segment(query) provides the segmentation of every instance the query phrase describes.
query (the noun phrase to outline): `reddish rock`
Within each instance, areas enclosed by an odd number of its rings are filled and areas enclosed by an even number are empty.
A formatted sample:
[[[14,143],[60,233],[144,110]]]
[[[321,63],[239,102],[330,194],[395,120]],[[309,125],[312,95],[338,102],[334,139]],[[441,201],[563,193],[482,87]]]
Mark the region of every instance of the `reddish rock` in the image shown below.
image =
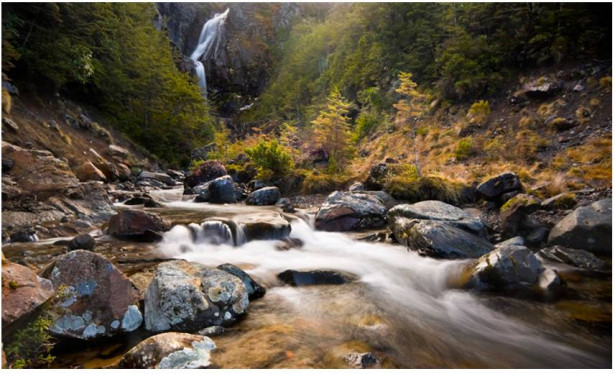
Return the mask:
[[[92,181],[106,181],[107,179],[104,173],[100,170],[91,162],[86,162],[81,165],[75,169],[75,173],[77,177],[81,182]]]
[[[131,178],[131,169],[127,166],[125,164],[119,163],[117,165],[118,179],[121,181],[125,181]]]
[[[209,160],[200,165],[197,169],[191,172],[186,178],[183,184],[188,187],[193,187],[203,183],[208,182],[220,177],[227,175],[227,172],[225,168],[220,162],[213,160]]]
[[[164,231],[165,227],[165,224],[163,220],[159,215],[138,210],[131,210],[126,209],[118,211],[118,214],[110,218],[108,225],[108,234],[118,237],[129,237],[145,239],[153,232]]]
[[[75,250],[57,258],[42,270],[41,275],[49,279],[56,288],[64,286],[63,295],[55,301],[57,307],[48,308],[53,321],[50,331],[57,336],[87,340],[113,336],[135,330],[140,327],[143,320],[139,306],[139,295],[137,289],[128,278],[103,256],[84,250]]]
[[[32,311],[37,307],[48,299],[53,294],[53,289],[49,281],[38,277],[34,271],[24,266],[7,261],[3,257],[2,268],[2,321],[3,325],[11,323]]]

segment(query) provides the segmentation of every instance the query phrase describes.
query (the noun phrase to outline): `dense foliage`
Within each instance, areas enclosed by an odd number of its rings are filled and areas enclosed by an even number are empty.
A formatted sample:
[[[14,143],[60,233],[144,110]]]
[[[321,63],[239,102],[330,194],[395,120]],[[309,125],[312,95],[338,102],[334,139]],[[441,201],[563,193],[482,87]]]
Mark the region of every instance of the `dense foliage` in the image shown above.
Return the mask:
[[[281,50],[281,57],[272,80],[261,101],[246,119],[253,120],[290,119],[306,125],[318,114],[318,105],[324,101],[333,87],[338,87],[343,95],[361,106],[359,117],[365,120],[367,111],[373,117],[383,112],[390,113],[397,99],[395,89],[399,83],[398,76],[400,71],[413,72],[413,78],[423,88],[442,98],[456,101],[483,98],[494,94],[516,69],[545,64],[559,63],[569,58],[609,56],[611,45],[610,4],[540,3],[357,3],[335,5],[325,20],[307,18],[294,27]]]
[[[30,3],[26,4],[3,4],[3,73],[16,81],[20,80],[36,84],[36,90],[61,91],[90,103],[106,115],[108,120],[154,154],[174,163],[187,163],[190,149],[211,139],[213,135],[212,124],[207,105],[193,79],[188,75],[179,71],[167,35],[155,29],[152,20],[156,12],[152,3]]]

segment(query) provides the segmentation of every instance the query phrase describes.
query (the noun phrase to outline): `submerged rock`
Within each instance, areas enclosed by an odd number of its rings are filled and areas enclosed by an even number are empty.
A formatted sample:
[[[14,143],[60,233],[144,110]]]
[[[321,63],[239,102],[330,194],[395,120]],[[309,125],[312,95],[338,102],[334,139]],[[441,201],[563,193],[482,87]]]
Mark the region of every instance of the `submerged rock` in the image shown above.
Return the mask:
[[[153,336],[143,341],[126,353],[122,358],[118,367],[125,369],[191,369],[206,368],[210,366],[210,359],[212,351],[216,348],[215,344],[208,336],[171,332],[167,332]]]
[[[227,326],[235,322],[246,313],[249,303],[248,293],[242,280],[235,276],[222,270],[184,261],[172,261],[157,266],[156,273],[145,294],[145,328],[151,331],[195,331],[206,326],[218,325]]]
[[[548,241],[548,245],[559,245],[570,248],[583,249],[593,253],[606,255],[611,253],[612,249],[612,199],[604,199],[587,206],[580,207],[569,214],[552,228],[549,234]]]
[[[100,255],[85,250],[76,250],[56,258],[41,271],[41,276],[48,278],[55,288],[63,287],[63,296],[54,307],[49,308],[53,321],[50,331],[56,336],[86,340],[111,337],[138,329],[141,325],[143,318],[139,308],[139,299],[138,290],[127,277],[123,274],[110,262]]]
[[[343,284],[351,281],[350,276],[337,271],[321,270],[300,271],[294,270],[287,270],[277,275],[277,276],[281,281],[292,286],[316,285],[337,284]]]
[[[336,191],[328,196],[316,215],[315,224],[316,229],[326,231],[346,231],[377,228],[383,227],[386,223],[385,216],[387,209],[381,198],[373,194],[361,193],[353,193]]]
[[[53,294],[53,288],[48,280],[39,277],[30,269],[24,266],[3,260],[2,263],[2,324],[5,326],[26,315],[43,303]]]
[[[493,249],[493,245],[486,240],[478,236],[448,224],[448,222],[411,219],[403,217],[398,217],[389,225],[397,242],[428,256],[439,258],[477,258],[487,253]]]
[[[221,264],[217,268],[233,275],[241,279],[244,284],[249,296],[249,299],[252,300],[263,297],[266,292],[265,288],[260,285],[255,281],[246,273],[241,269],[234,265],[230,264]]]
[[[264,187],[250,193],[246,201],[246,205],[275,205],[280,197],[280,190],[276,187]]]
[[[488,200],[495,200],[505,193],[516,191],[522,191],[523,189],[521,182],[516,173],[508,172],[499,175],[484,182],[477,187],[479,193]]]

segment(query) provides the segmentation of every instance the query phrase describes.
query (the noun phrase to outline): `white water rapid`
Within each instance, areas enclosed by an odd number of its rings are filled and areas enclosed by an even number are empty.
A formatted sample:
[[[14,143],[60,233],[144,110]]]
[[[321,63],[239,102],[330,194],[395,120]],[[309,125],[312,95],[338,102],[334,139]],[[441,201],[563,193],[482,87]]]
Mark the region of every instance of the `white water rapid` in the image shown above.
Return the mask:
[[[224,12],[216,15],[205,23],[202,29],[197,46],[190,56],[195,65],[196,72],[199,79],[199,84],[204,95],[206,96],[207,88],[206,74],[204,65],[200,60],[206,60],[210,58],[216,58],[219,50],[224,25],[228,15],[229,9]]]
[[[457,279],[463,268],[464,261],[437,260],[420,256],[399,246],[356,241],[344,234],[315,231],[303,220],[294,220],[290,237],[303,241],[303,247],[282,251],[276,248],[277,241],[252,241],[239,246],[228,244],[213,244],[194,237],[186,226],[177,226],[167,234],[155,250],[167,257],[180,258],[212,266],[230,262],[241,267],[267,289],[267,293],[254,310],[252,306],[246,322],[270,318],[274,324],[286,323],[299,331],[308,322],[310,327],[287,338],[290,346],[297,341],[316,352],[328,351],[337,342],[364,340],[388,353],[400,367],[468,367],[521,368],[598,367],[606,365],[604,347],[578,337],[571,338],[575,333],[548,326],[551,314],[529,323],[526,317],[536,305],[526,301],[514,301],[522,305],[514,312],[491,308],[495,296],[483,296],[450,287],[451,280]],[[359,280],[344,285],[296,287],[284,286],[275,275],[288,269],[301,270],[332,270],[354,274]],[[360,328],[352,324],[364,315],[379,322]],[[230,337],[221,339],[232,347],[237,343]]]

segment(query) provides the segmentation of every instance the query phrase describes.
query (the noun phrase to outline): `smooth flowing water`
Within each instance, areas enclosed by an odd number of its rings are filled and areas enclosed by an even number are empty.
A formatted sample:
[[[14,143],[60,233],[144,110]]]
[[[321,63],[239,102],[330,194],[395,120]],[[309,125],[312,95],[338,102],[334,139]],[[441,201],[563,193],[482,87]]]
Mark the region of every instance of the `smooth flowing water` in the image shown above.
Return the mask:
[[[465,261],[445,261],[422,257],[400,246],[356,241],[344,234],[314,231],[308,223],[298,219],[292,222],[291,238],[300,239],[304,244],[301,248],[279,251],[275,241],[253,241],[238,247],[227,244],[214,244],[195,239],[185,226],[176,226],[154,250],[161,256],[179,258],[214,266],[225,263],[232,263],[241,267],[269,290],[264,298],[252,303],[248,317],[232,333],[214,338],[220,349],[216,361],[225,367],[343,367],[342,355],[355,351],[364,352],[370,350],[388,356],[387,367],[483,367],[510,368],[610,367],[610,338],[594,339],[589,331],[586,339],[574,324],[569,324],[556,306],[542,302],[492,303],[489,296],[480,296],[453,287],[464,267]],[[288,269],[301,270],[333,270],[356,275],[358,280],[346,285],[295,287],[283,286],[275,275]],[[533,321],[517,316],[532,312],[537,318]],[[179,203],[175,206],[187,207],[190,203]],[[247,214],[251,208],[243,207]]]
[[[216,15],[205,23],[202,29],[197,46],[190,56],[191,60],[194,62],[197,75],[199,79],[199,84],[205,96],[207,91],[206,74],[204,65],[200,60],[206,60],[210,58],[215,58],[218,54],[224,25],[229,12],[229,8],[224,12]]]

